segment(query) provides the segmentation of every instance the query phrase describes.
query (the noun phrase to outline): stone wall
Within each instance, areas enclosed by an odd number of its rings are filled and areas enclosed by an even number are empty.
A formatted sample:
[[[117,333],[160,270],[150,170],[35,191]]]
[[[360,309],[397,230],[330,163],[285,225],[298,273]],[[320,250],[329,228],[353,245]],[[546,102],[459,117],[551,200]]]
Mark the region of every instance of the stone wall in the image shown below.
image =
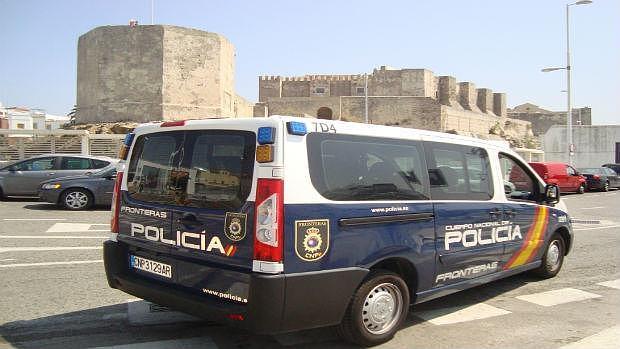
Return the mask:
[[[162,120],[191,119],[222,116],[233,116],[234,90],[233,76],[234,72],[234,49],[229,41],[217,34],[192,29],[164,26],[163,50],[163,83],[162,96],[163,111]]]
[[[554,112],[541,109],[536,106],[533,106],[537,108],[532,112],[526,112],[522,111],[518,112],[512,111],[508,112],[508,117],[521,120],[527,121],[532,124],[533,133],[538,136],[546,133],[553,125],[566,125],[567,122],[566,117],[566,112]],[[572,109],[572,125],[580,125],[579,122],[581,116],[581,125],[591,125],[591,108],[587,107],[579,108]]]
[[[96,28],[81,36],[78,42],[77,110],[76,121],[80,123],[131,121],[139,122],[217,117],[253,116],[253,106],[234,92],[235,50],[230,41],[218,34],[194,29],[162,25],[141,25],[137,26],[109,26]]]
[[[160,26],[106,26],[96,28],[81,36],[78,41],[77,80],[77,109],[76,120],[80,123],[88,123],[106,121],[124,121],[131,120],[139,122],[162,119],[162,94],[163,46],[164,28]]]

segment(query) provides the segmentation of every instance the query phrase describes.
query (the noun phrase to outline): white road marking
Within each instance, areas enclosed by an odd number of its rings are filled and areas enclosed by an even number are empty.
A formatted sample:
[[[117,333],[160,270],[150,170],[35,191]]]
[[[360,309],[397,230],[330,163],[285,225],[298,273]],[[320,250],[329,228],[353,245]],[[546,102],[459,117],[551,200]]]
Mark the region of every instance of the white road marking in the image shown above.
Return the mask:
[[[572,302],[582,301],[589,299],[603,297],[599,295],[571,288],[564,288],[561,289],[538,293],[528,295],[518,296],[515,298],[525,301],[547,307]]]
[[[61,236],[57,235],[53,236],[49,235],[22,235],[24,236],[16,235],[0,235],[0,239],[107,239],[107,236],[64,236],[66,235]]]
[[[591,230],[595,230],[604,229],[620,227],[620,225],[612,225],[610,226],[593,227],[587,228],[573,228],[573,230],[580,231]]]
[[[0,262],[13,261],[17,260],[12,258],[8,258],[6,259],[0,259]]]
[[[109,224],[100,224],[78,223],[56,223],[45,232],[63,233],[68,232],[106,232],[110,229],[89,229],[93,226],[109,226]]]
[[[609,281],[598,283],[597,284],[597,285],[601,285],[607,287],[618,289],[620,289],[620,279],[616,279],[616,280]]]
[[[196,349],[215,349],[219,347],[208,337],[193,337],[195,338],[178,339],[157,341],[127,344],[92,348],[95,349],[152,349],[173,348]]]
[[[102,246],[81,246],[79,247],[0,247],[0,253],[5,252],[10,252],[41,251],[51,251],[74,250],[95,250],[102,249]]]
[[[65,218],[5,218],[2,220],[7,221],[63,221],[67,219]]]
[[[6,264],[0,264],[0,268],[9,268],[26,267],[43,266],[66,265],[81,264],[102,263],[104,260],[79,260],[77,261],[54,262],[29,263]]]
[[[466,307],[456,307],[425,311],[419,312],[415,312],[414,315],[436,325],[445,325],[482,319],[509,314],[512,312],[506,310],[494,307],[483,303],[479,303]]]
[[[583,210],[597,209],[606,208],[602,206],[597,206],[599,207],[589,207],[577,208]]]
[[[560,349],[588,349],[592,348],[603,349],[614,349],[618,347],[618,338],[620,338],[620,326],[613,326],[615,327],[608,328],[602,331],[573,343],[561,347]]]

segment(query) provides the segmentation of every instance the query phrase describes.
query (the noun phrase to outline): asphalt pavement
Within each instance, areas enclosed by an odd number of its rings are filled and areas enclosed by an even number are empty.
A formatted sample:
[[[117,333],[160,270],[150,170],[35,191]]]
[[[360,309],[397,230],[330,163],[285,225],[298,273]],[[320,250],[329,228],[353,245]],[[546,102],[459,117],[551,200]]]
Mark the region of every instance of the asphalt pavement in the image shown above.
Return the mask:
[[[227,348],[351,348],[347,344],[340,342],[332,329],[321,329],[276,336],[261,336],[203,321],[150,304],[108,287],[102,265],[101,244],[108,236],[109,214],[106,208],[83,212],[70,212],[37,201],[9,200],[0,203],[0,348]],[[620,340],[620,210],[620,190],[606,193],[596,192],[563,196],[572,217],[581,223],[575,224],[575,244],[559,275],[552,279],[542,280],[523,274],[488,284],[414,307],[404,327],[393,340],[380,348],[606,348],[615,348]]]

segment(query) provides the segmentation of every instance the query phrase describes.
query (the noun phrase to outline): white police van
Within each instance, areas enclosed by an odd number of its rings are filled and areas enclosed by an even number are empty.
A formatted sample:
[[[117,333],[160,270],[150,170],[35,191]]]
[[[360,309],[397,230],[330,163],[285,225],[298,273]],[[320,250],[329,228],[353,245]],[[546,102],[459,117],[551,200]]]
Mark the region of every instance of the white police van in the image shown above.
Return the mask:
[[[109,286],[144,299],[211,320],[268,334],[335,325],[346,340],[365,346],[389,341],[402,323],[412,305],[528,270],[546,278],[556,276],[573,242],[570,220],[555,185],[546,185],[514,151],[482,140],[430,131],[334,121],[276,116],[267,118],[191,120],[142,125],[126,138],[123,158],[127,159],[118,175],[112,212],[112,238],[104,243],[104,259]]]

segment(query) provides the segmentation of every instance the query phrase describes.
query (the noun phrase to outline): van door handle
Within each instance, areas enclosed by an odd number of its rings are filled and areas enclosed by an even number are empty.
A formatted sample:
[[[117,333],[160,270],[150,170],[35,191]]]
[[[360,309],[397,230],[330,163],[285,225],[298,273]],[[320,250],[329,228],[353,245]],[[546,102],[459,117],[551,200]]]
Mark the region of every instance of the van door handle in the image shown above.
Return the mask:
[[[496,217],[502,215],[502,213],[503,211],[498,209],[494,209],[489,212],[489,213],[491,216]]]

